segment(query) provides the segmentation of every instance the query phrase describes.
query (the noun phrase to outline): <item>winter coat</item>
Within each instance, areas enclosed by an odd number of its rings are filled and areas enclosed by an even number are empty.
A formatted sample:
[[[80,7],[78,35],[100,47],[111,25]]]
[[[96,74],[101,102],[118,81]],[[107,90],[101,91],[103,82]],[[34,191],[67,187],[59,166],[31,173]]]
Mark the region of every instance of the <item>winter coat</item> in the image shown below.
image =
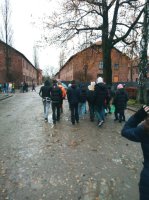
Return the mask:
[[[68,87],[67,94],[68,102],[71,104],[75,104],[79,103],[80,93],[80,92],[76,85],[75,84],[73,85],[69,88]]]
[[[51,98],[51,94],[49,93],[51,93],[51,89],[50,84],[48,80],[46,80],[44,84],[45,85],[40,88],[39,94],[43,99],[47,97],[50,99]]]
[[[52,103],[61,103],[63,97],[62,96],[62,92],[60,88],[55,84],[54,84],[51,89],[51,97]]]
[[[82,85],[79,90],[79,94],[80,92],[79,97],[79,103],[85,103],[87,100],[87,90],[85,85]]]
[[[140,110],[136,112],[133,116],[131,116],[124,126],[121,133],[123,137],[125,137],[130,140],[136,142],[140,142],[143,153],[144,160],[143,164],[144,166],[141,173],[139,186],[140,192],[140,200],[149,200],[149,133],[144,129],[144,125],[139,123],[141,122],[147,117],[147,113],[145,112],[143,108],[140,109]]]
[[[115,107],[117,110],[117,112],[119,112],[125,109],[126,109],[128,98],[128,96],[124,89],[118,89],[118,90],[115,95],[113,102],[113,105],[115,105]]]
[[[93,105],[94,103],[94,98],[95,100],[94,94],[94,90],[87,90],[87,99],[88,103]]]
[[[95,102],[95,106],[101,107],[105,106],[106,103],[108,99],[108,93],[106,85],[103,83],[99,83],[95,85],[95,89],[94,96],[95,101],[93,102]]]
[[[58,85],[58,86],[61,90],[62,92],[62,96],[64,100],[66,96],[66,91],[64,87],[62,85]]]

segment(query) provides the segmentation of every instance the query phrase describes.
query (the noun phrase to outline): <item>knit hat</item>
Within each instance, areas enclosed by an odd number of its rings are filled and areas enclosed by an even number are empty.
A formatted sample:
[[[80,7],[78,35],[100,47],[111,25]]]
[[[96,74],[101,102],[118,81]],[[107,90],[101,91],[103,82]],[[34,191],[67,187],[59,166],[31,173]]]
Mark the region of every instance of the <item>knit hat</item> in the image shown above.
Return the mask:
[[[98,77],[97,79],[97,83],[103,83],[103,78],[102,77]]]
[[[122,89],[123,87],[123,85],[122,84],[118,84],[117,89]]]
[[[91,82],[89,86],[88,87],[89,90],[94,90],[95,84],[95,82]]]

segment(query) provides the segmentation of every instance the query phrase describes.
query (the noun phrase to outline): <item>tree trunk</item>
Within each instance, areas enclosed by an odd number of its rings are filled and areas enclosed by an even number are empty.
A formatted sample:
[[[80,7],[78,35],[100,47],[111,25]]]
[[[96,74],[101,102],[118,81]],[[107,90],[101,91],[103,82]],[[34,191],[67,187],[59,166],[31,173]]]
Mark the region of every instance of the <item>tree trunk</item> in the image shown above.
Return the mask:
[[[108,47],[110,46],[106,43],[105,43],[102,48],[103,50],[103,77],[105,82],[109,85],[113,84],[112,83],[112,75],[111,60],[111,47]]]
[[[106,1],[103,0],[102,3],[103,1],[103,13],[104,17],[102,33],[102,45],[103,61],[103,77],[105,82],[110,85],[112,84],[112,77],[111,60],[111,56],[112,44],[108,37],[109,30],[108,13],[107,5]]]

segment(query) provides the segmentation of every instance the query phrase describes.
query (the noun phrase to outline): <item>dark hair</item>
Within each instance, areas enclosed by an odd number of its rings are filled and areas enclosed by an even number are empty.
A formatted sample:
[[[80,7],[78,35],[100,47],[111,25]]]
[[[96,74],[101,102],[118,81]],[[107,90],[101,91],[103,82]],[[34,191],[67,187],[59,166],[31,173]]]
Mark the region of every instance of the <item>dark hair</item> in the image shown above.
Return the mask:
[[[49,86],[50,85],[50,81],[48,80],[46,80],[44,84],[45,86]]]
[[[74,79],[73,81],[72,79],[71,84],[75,84],[76,83]]]
[[[57,82],[57,80],[53,80],[53,84],[56,84]]]

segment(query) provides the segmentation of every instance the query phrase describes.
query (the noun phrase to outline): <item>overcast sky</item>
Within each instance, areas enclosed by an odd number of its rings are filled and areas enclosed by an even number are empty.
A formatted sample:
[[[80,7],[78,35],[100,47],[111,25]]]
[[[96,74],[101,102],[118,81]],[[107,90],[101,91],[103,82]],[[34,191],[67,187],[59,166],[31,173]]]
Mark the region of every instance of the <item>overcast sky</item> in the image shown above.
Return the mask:
[[[49,13],[55,9],[57,5],[55,1],[43,0],[10,0],[11,8],[12,11],[11,18],[12,27],[14,32],[13,37],[13,47],[19,51],[23,54],[34,64],[33,61],[33,47],[35,43],[35,41],[40,40],[41,36],[42,25],[38,30],[33,24],[34,21],[39,22],[39,18],[43,16],[44,13]],[[47,48],[38,50],[39,61],[40,69],[44,69],[48,66],[52,66],[56,68],[58,68],[59,58],[60,49],[57,49],[53,47],[52,47]]]

